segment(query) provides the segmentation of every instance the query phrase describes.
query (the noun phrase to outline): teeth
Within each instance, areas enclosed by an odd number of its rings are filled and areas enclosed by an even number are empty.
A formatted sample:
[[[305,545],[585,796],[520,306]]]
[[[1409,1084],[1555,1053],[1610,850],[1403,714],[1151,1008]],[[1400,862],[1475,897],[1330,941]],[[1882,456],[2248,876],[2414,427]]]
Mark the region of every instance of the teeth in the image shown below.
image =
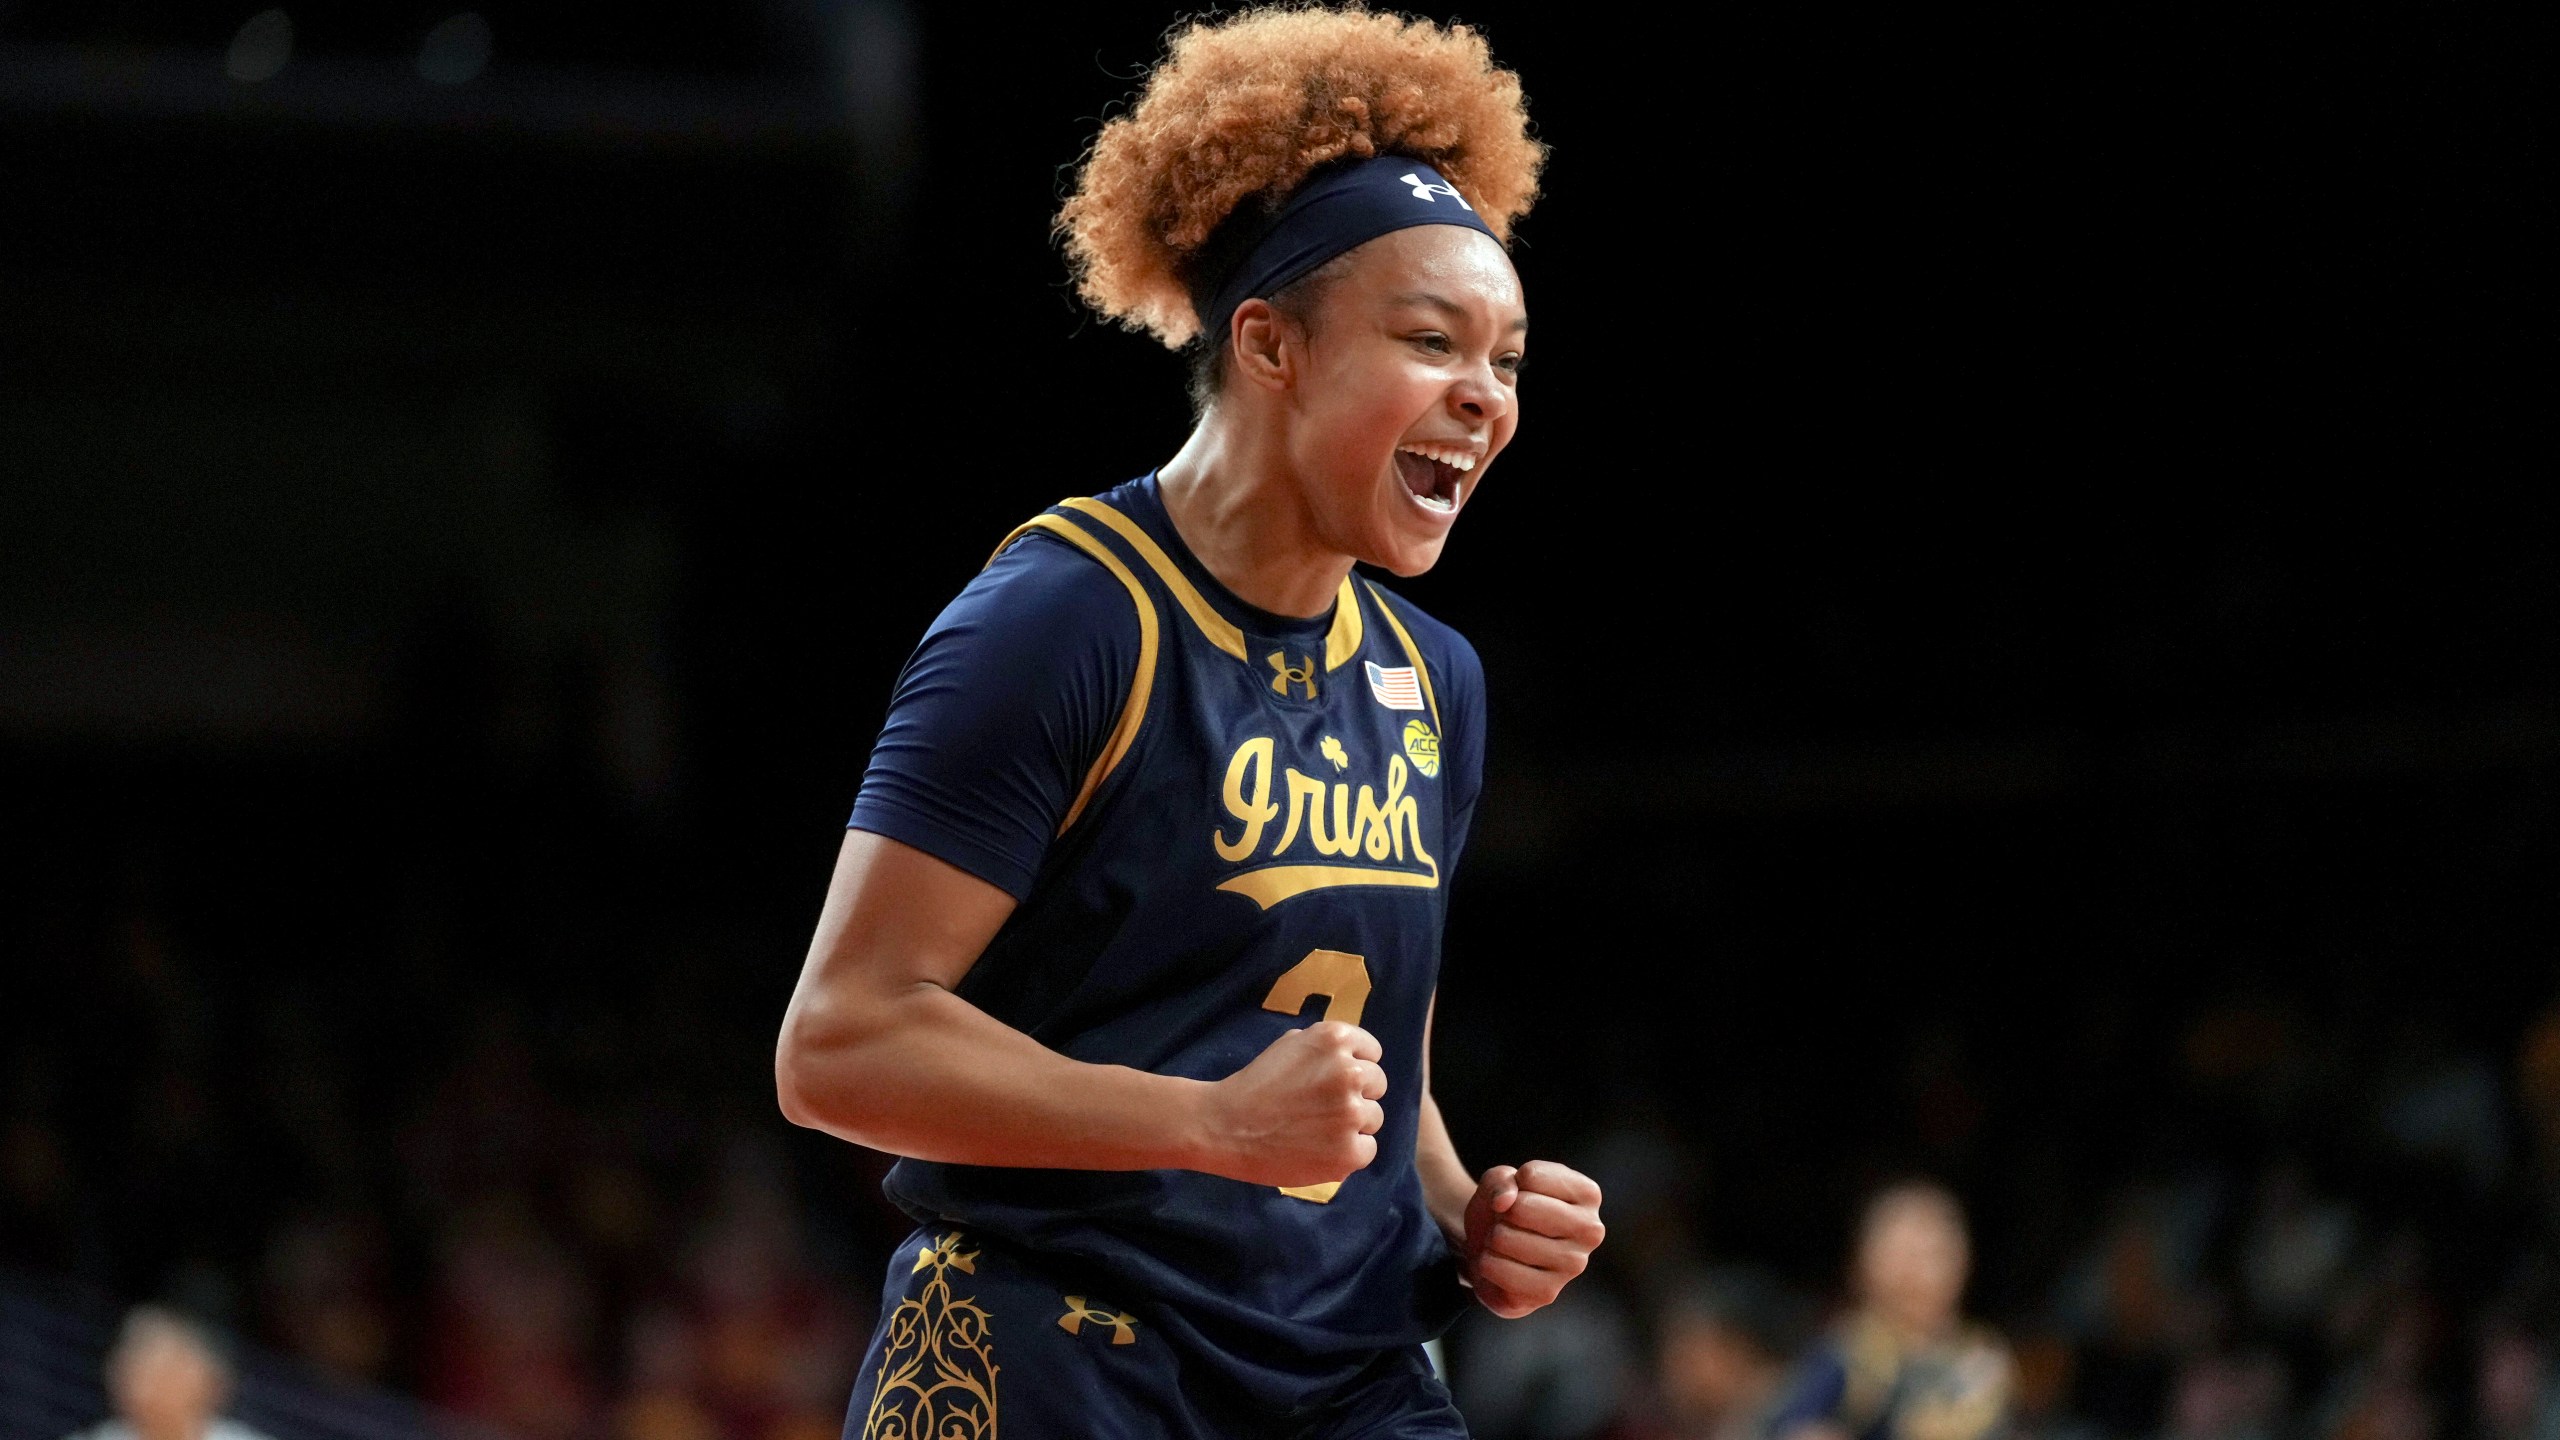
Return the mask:
[[[1416,454],[1449,466],[1463,473],[1471,472],[1477,462],[1476,457],[1471,451],[1413,444],[1398,447],[1404,451]]]

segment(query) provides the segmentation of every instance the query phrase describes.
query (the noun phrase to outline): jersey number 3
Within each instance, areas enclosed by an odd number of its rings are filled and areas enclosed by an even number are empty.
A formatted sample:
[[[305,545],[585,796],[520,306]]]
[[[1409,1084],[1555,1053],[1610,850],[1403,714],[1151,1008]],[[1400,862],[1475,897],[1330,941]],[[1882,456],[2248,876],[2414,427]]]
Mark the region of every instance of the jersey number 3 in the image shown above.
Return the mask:
[[[1321,1019],[1358,1025],[1373,987],[1363,956],[1317,948],[1280,976],[1263,1003],[1265,1009],[1294,1017],[1300,1014],[1309,1000],[1320,995],[1328,1001]],[[1339,1181],[1299,1187],[1278,1187],[1283,1195],[1319,1203],[1329,1203],[1341,1186]]]

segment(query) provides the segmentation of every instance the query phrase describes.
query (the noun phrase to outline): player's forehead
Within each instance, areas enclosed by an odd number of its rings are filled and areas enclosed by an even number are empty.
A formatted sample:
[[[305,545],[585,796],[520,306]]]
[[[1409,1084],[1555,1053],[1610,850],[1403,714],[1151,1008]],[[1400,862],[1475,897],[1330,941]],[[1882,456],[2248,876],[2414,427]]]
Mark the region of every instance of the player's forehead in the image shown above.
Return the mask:
[[[1350,252],[1337,289],[1360,303],[1375,306],[1401,305],[1448,312],[1507,330],[1525,330],[1527,311],[1522,280],[1503,246],[1479,231],[1451,225],[1424,225],[1394,231],[1367,242]]]
[[[1873,1208],[1864,1225],[1864,1241],[1870,1246],[1916,1243],[1964,1243],[1965,1233],[1960,1213],[1936,1196],[1924,1193],[1887,1197]]]

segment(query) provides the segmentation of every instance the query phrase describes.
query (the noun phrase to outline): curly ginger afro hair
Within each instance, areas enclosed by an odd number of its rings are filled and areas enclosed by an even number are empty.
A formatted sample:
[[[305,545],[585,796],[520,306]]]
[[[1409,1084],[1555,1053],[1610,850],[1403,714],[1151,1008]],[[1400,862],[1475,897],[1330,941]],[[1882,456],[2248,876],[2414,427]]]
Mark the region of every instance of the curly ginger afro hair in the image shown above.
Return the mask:
[[[1103,126],[1056,221],[1081,295],[1102,314],[1180,348],[1201,329],[1187,286],[1192,262],[1221,223],[1244,202],[1276,207],[1311,171],[1334,160],[1396,153],[1427,161],[1462,193],[1506,245],[1512,224],[1533,202],[1547,148],[1531,137],[1518,75],[1495,65],[1483,36],[1467,27],[1366,11],[1356,7],[1267,7],[1179,28],[1132,109]]]

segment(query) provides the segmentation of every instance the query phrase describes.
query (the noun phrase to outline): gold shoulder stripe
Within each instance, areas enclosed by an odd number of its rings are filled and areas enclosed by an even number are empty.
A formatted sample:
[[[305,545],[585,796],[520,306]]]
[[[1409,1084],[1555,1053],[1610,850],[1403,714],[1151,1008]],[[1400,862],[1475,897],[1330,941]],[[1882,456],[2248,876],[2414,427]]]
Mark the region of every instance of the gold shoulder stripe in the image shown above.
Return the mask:
[[[1157,543],[1132,521],[1105,502],[1081,497],[1062,501],[1065,506],[1101,521],[1132,546],[1211,643],[1240,661],[1247,659],[1242,631],[1215,610]]]
[[[1420,682],[1424,696],[1429,705],[1435,730],[1439,730],[1445,740],[1445,728],[1442,724],[1428,665],[1409,633],[1395,615],[1384,591],[1373,582],[1368,585],[1383,618],[1411,661]]]
[[[1159,645],[1159,628],[1155,605],[1130,570],[1095,537],[1059,515],[1042,513],[1013,530],[997,548],[996,555],[1033,529],[1055,534],[1099,562],[1126,588],[1135,606],[1141,634],[1141,646],[1130,693],[1114,730],[1058,829],[1061,835],[1074,824],[1099,787],[1133,745],[1148,706]]]
[[[1358,654],[1364,638],[1364,628],[1357,596],[1350,579],[1346,574],[1338,593],[1334,618],[1327,637],[1325,665],[1328,671],[1338,668]]]

